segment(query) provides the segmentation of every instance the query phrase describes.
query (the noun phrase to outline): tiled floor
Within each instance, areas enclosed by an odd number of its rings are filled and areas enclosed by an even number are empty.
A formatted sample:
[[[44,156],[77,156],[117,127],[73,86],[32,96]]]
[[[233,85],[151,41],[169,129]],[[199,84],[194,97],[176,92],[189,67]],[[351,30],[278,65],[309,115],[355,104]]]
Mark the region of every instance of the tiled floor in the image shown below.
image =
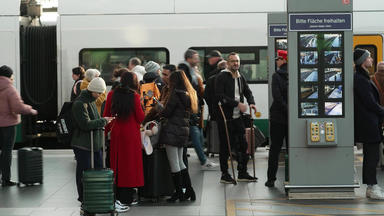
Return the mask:
[[[276,188],[269,189],[263,185],[266,179],[267,161],[267,152],[266,148],[259,148],[256,154],[256,173],[260,180],[256,183],[240,183],[236,186],[219,184],[220,171],[202,171],[196,156],[192,149],[190,152],[191,156],[189,159],[191,176],[197,196],[197,201],[172,204],[167,203],[163,200],[159,203],[152,203],[148,202],[131,208],[128,212],[120,215],[157,216],[161,215],[172,216],[219,216],[226,215],[231,216],[240,215],[247,215],[251,216],[258,215],[384,215],[384,202],[367,200],[365,196],[365,186],[355,190],[357,198],[353,200],[307,200],[303,201],[287,200],[281,180],[276,182]],[[44,150],[44,185],[20,188],[16,187],[0,188],[0,216],[79,216],[79,204],[76,200],[75,171],[75,163],[72,151],[68,150],[58,150],[52,151]],[[356,168],[361,178],[361,151],[356,151]],[[17,161],[14,157],[12,168],[14,178],[17,178]],[[281,164],[278,175],[278,179],[283,179],[284,175],[283,163]],[[378,170],[380,183],[382,183],[384,174]],[[250,161],[249,166],[250,173],[252,173],[252,165]],[[212,160],[218,161],[217,157]]]

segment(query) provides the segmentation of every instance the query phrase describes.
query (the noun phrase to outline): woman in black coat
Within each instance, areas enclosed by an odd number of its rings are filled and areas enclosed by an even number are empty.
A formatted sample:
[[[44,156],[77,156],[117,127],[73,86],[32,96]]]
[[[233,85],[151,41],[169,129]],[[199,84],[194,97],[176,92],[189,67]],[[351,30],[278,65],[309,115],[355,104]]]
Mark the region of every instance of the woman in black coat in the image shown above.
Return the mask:
[[[354,59],[356,72],[354,76],[354,103],[355,137],[355,141],[363,143],[363,153],[364,157],[363,162],[363,184],[368,184],[366,195],[368,198],[377,199],[384,199],[384,194],[381,189],[377,184],[376,173],[376,167],[379,161],[379,145],[383,139],[381,126],[384,115],[384,107],[380,106],[379,94],[375,85],[370,79],[367,68],[372,67],[373,59],[370,57],[370,53],[366,50],[357,48],[354,52]]]
[[[183,71],[177,71],[172,73],[169,79],[169,86],[171,94],[165,103],[165,107],[160,116],[165,118],[165,122],[162,126],[159,143],[165,145],[166,150],[171,169],[173,180],[175,186],[176,192],[168,201],[171,202],[175,202],[176,200],[183,201],[187,199],[195,200],[195,193],[192,187],[188,170],[183,162],[183,147],[187,145],[189,137],[189,121],[191,113],[197,113],[198,107],[196,91],[194,89]],[[182,191],[182,181],[185,185],[187,191],[184,195]]]

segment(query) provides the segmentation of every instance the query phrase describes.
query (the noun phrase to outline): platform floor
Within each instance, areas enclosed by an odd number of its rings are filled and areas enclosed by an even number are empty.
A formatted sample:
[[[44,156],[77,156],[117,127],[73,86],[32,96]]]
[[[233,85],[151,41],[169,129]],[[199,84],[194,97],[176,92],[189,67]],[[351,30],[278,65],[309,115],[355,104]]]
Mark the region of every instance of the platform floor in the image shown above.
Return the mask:
[[[259,148],[256,154],[256,172],[260,181],[256,183],[240,183],[236,186],[219,184],[220,173],[219,169],[215,171],[202,171],[197,158],[192,149],[188,152],[192,155],[189,159],[191,176],[198,199],[194,202],[188,202],[169,204],[163,200],[159,203],[146,202],[137,206],[132,206],[129,212],[118,215],[134,216],[224,216],[232,216],[281,215],[314,215],[318,216],[339,215],[384,215],[384,202],[365,199],[365,185],[355,190],[357,198],[353,200],[287,200],[282,181],[276,181],[276,188],[270,189],[264,186],[266,178],[268,151],[264,148]],[[44,150],[44,185],[22,188],[14,187],[0,188],[0,216],[79,216],[79,204],[76,200],[75,171],[75,162],[71,150]],[[361,180],[362,151],[356,151],[355,156],[356,169]],[[13,179],[17,180],[17,161],[14,153],[14,159],[12,167]],[[278,175],[279,180],[284,178],[284,166],[281,162]],[[383,186],[384,172],[378,169],[379,179],[379,184]],[[247,167],[252,174],[252,162]],[[218,162],[218,157],[214,157],[214,161]]]

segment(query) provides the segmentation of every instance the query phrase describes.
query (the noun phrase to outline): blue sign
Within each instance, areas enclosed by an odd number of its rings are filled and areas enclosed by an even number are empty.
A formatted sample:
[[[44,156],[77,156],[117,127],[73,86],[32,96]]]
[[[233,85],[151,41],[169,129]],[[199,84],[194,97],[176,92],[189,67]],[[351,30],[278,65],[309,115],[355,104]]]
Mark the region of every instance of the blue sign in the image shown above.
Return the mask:
[[[287,37],[287,25],[285,24],[278,24],[274,25],[273,24],[269,25],[269,37]]]
[[[331,13],[327,14],[321,13],[319,14],[289,14],[289,25],[290,31],[337,31],[352,30],[352,13]]]

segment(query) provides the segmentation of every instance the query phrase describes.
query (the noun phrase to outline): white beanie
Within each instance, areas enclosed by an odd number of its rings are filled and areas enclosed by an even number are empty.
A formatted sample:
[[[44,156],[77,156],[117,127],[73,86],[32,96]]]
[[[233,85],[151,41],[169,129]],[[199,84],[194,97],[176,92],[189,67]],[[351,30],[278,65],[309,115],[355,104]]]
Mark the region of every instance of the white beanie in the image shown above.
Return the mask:
[[[104,80],[102,78],[98,77],[97,77],[93,79],[92,80],[89,84],[87,88],[89,91],[99,93],[104,93],[106,89],[106,85]]]
[[[151,72],[155,73],[160,69],[160,65],[157,63],[153,61],[150,61],[146,63],[145,66],[144,66],[147,73],[151,73]]]
[[[89,82],[95,78],[95,77],[100,76],[100,72],[96,69],[88,69],[87,71],[86,69],[85,75],[85,79],[89,81]]]
[[[142,66],[138,65],[136,66],[132,69],[133,74],[134,73],[135,73],[139,82],[143,79],[143,76],[146,72],[145,68]]]

